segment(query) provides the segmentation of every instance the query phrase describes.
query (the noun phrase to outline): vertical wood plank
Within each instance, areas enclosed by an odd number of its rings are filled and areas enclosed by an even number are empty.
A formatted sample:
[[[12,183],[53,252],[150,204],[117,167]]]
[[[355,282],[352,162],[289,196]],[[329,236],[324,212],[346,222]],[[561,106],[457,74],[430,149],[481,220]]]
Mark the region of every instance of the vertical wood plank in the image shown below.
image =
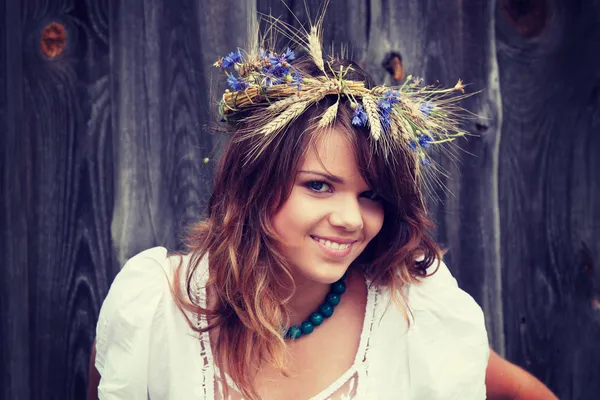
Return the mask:
[[[439,201],[430,201],[430,208],[438,225],[438,241],[449,248],[447,261],[462,287],[474,297],[484,309],[490,341],[501,354],[504,350],[499,229],[499,213],[497,189],[498,145],[500,139],[501,107],[495,49],[494,2],[464,1],[429,1],[393,2],[371,1],[371,27],[368,54],[370,71],[384,81],[392,81],[378,65],[388,51],[400,51],[407,73],[424,77],[426,82],[440,81],[444,86],[453,86],[460,77],[466,80],[469,92],[485,91],[464,101],[462,105],[479,116],[463,127],[473,135],[466,140],[460,139],[455,142],[460,163],[441,155],[435,157],[449,173],[450,178],[441,178],[447,190],[438,190]]]
[[[212,168],[214,162],[205,166],[203,159],[210,156],[213,149],[211,134],[205,127],[210,120],[210,111],[213,101],[208,95],[210,90],[205,78],[211,65],[205,68],[203,55],[206,44],[198,33],[198,2],[193,0],[170,1],[163,14],[162,32],[166,33],[161,44],[161,75],[164,79],[161,96],[164,100],[163,113],[163,132],[166,144],[163,154],[166,161],[166,167],[163,173],[169,184],[163,188],[170,200],[170,218],[177,222],[174,228],[177,235],[175,246],[181,247],[180,238],[184,232],[184,228],[204,215],[212,190]]]
[[[500,78],[505,116],[501,142],[500,189],[502,224],[502,253],[506,296],[504,300],[508,358],[525,367],[546,382],[561,399],[595,399],[600,391],[599,345],[600,325],[599,291],[597,269],[600,250],[598,239],[600,225],[598,191],[600,142],[598,131],[600,73],[597,66],[600,49],[600,5],[596,2],[569,2],[533,1],[521,6],[516,2],[500,1],[497,22]]]
[[[23,79],[24,107],[23,111],[24,131],[32,134],[32,155],[27,165],[31,170],[33,204],[28,249],[32,293],[31,300],[31,341],[33,360],[31,371],[31,398],[54,398],[75,399],[84,398],[86,391],[88,359],[98,311],[113,275],[103,273],[115,269],[108,217],[111,213],[112,181],[105,173],[112,163],[112,149],[107,150],[104,144],[110,141],[107,121],[108,81],[107,13],[106,2],[84,2],[60,1],[50,3],[29,1],[24,7]],[[64,28],[66,44],[62,52],[56,52],[52,35],[43,42],[42,31],[51,24]],[[50,51],[44,54],[42,48]]]
[[[0,0],[0,20],[2,24],[0,40],[0,149],[2,156],[0,178],[1,201],[0,220],[1,239],[0,250],[4,256],[0,289],[0,307],[2,314],[0,321],[0,397],[7,399],[18,398],[30,399],[31,377],[30,373],[32,352],[30,348],[30,336],[32,328],[29,317],[31,292],[30,288],[29,247],[28,235],[32,200],[30,174],[29,168],[31,161],[30,147],[31,141],[30,132],[23,128],[23,101],[22,90],[23,86],[22,59],[23,29],[20,3],[8,0]]]
[[[212,141],[204,128],[209,116],[208,88],[205,76],[203,45],[198,32],[199,22],[197,17],[201,11],[196,2],[184,0],[167,4],[157,0],[151,2],[143,1],[117,2],[113,17],[115,31],[112,37],[114,87],[116,98],[113,108],[118,135],[113,147],[118,160],[115,179],[116,195],[112,225],[113,239],[120,264],[136,253],[150,246],[160,244],[172,248],[180,247],[180,237],[182,226],[201,217],[210,194],[212,172],[210,166],[202,165],[202,159],[211,155]]]
[[[125,2],[116,1],[112,18],[114,31],[111,35],[112,60],[114,81],[113,87],[115,98],[113,112],[117,133],[113,146],[116,158],[115,179],[115,203],[111,225],[112,238],[120,265],[134,254],[150,246],[161,244],[173,245],[174,223],[168,214],[162,211],[169,209],[169,196],[163,189],[167,183],[162,173],[165,161],[163,157],[164,137],[162,133],[162,109],[164,102],[161,90],[162,78],[160,72],[161,18],[164,11],[162,2],[155,0],[149,1],[134,0]]]

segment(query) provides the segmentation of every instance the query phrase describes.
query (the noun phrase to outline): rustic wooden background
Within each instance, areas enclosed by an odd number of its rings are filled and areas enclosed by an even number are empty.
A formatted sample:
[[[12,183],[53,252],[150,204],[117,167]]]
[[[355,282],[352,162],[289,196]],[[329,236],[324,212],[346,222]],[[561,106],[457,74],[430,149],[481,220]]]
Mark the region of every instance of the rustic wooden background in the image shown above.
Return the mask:
[[[291,15],[279,0],[21,0],[0,0],[0,144],[2,155],[0,181],[3,267],[0,296],[0,393],[3,399],[84,399],[88,360],[99,308],[120,265],[138,251],[158,244],[176,249],[183,226],[201,215],[209,195],[213,164],[201,162],[218,143],[202,126],[208,119],[211,62],[244,43],[247,16],[257,11],[270,12],[292,22]],[[406,72],[451,85],[460,77],[469,82],[469,91],[484,91],[463,104],[481,117],[467,127],[479,135],[461,143],[462,164],[441,160],[454,177],[446,182],[453,194],[440,194],[443,200],[431,203],[439,228],[439,241],[450,248],[447,260],[460,283],[483,306],[493,347],[546,382],[563,399],[600,399],[600,278],[596,270],[600,249],[600,0],[332,0],[326,19],[326,41],[347,42],[354,56],[381,82],[393,83],[380,63],[388,52],[397,51],[403,56]],[[301,20],[305,15],[302,0],[287,1]],[[321,2],[311,0],[313,10]]]

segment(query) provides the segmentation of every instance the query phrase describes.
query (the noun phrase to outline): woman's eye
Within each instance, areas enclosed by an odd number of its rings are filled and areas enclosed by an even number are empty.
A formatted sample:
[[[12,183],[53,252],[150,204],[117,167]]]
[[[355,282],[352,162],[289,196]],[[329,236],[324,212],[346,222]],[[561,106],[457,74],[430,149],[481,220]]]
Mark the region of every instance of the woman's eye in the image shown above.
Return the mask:
[[[307,187],[313,191],[316,192],[322,193],[330,191],[330,185],[324,182],[320,181],[312,181],[307,183]]]

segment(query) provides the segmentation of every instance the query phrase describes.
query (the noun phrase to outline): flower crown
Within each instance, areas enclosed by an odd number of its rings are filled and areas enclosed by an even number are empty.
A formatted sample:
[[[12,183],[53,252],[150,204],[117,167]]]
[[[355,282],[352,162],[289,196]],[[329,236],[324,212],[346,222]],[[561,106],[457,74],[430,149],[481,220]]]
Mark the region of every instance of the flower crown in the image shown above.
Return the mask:
[[[308,55],[324,75],[316,77],[306,76],[292,64],[297,55],[289,47],[280,53],[268,48],[259,40],[251,45],[249,51],[237,50],[218,60],[214,65],[225,72],[230,89],[226,89],[218,105],[221,121],[227,121],[251,109],[260,111],[253,118],[262,121],[261,128],[252,134],[260,136],[264,144],[271,141],[311,105],[330,95],[338,95],[338,100],[326,109],[315,124],[320,128],[326,128],[335,122],[340,99],[347,96],[353,110],[352,125],[360,127],[368,127],[372,141],[383,153],[386,158],[395,146],[404,146],[411,150],[421,165],[430,165],[432,161],[425,151],[433,145],[449,142],[466,134],[460,128],[462,109],[455,104],[466,95],[452,96],[458,92],[464,93],[464,86],[461,80],[452,88],[440,88],[434,85],[424,86],[421,80],[409,76],[401,86],[378,86],[368,89],[363,81],[347,80],[346,76],[353,68],[349,66],[334,70],[334,58],[329,56],[329,61],[324,60],[321,41],[322,18],[307,31],[298,30],[272,17],[266,17],[270,19],[274,28],[307,50]],[[264,146],[258,145],[254,150],[254,155],[259,154]]]

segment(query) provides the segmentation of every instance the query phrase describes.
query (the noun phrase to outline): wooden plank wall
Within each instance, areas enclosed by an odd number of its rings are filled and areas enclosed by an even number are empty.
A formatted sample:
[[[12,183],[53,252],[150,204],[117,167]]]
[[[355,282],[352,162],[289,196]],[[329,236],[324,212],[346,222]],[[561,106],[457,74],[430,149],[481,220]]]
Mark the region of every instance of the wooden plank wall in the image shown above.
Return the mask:
[[[202,163],[220,143],[203,126],[210,120],[210,88],[224,88],[210,77],[212,61],[245,43],[247,15],[267,11],[297,25],[280,0],[237,1],[177,0],[0,0],[0,46],[1,244],[5,258],[0,295],[0,395],[6,399],[83,399],[87,382],[87,364],[98,312],[111,282],[125,260],[142,249],[157,245],[178,248],[185,225],[201,215],[209,195],[214,162]],[[438,226],[438,241],[449,248],[447,260],[460,283],[484,308],[491,342],[496,349],[546,382],[563,399],[596,399],[600,391],[600,278],[596,268],[600,251],[600,99],[600,0],[500,0],[483,2],[478,0],[332,0],[327,14],[325,42],[347,43],[353,56],[380,82],[394,83],[380,63],[389,51],[401,52],[406,72],[453,86],[458,77],[466,80],[470,91],[483,91],[463,104],[479,116],[466,127],[476,136],[460,143],[461,163],[439,158],[453,177],[444,182],[449,189],[430,205]],[[301,21],[306,17],[302,0],[287,1]],[[309,8],[316,9],[321,1],[309,0]]]

